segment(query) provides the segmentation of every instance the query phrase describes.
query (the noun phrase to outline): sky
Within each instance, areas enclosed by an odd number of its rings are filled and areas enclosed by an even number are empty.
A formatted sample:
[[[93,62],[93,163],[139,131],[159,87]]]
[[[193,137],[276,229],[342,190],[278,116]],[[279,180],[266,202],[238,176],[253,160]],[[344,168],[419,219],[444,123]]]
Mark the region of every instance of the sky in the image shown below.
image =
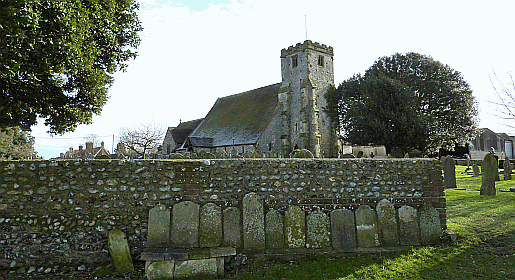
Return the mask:
[[[514,135],[515,131],[508,121],[497,117],[493,102],[498,100],[490,80],[493,72],[503,81],[508,82],[515,60],[513,29],[515,25],[515,0],[447,0],[443,1],[387,0],[292,1],[274,0],[186,0],[179,1],[157,0],[140,0],[139,18],[144,29],[140,34],[141,40],[137,59],[128,62],[128,71],[114,73],[115,80],[109,91],[110,97],[101,114],[93,117],[93,124],[79,126],[74,132],[52,137],[42,121],[32,129],[37,153],[47,159],[57,156],[71,147],[77,149],[87,135],[96,134],[110,152],[117,145],[119,130],[153,122],[164,129],[175,126],[182,122],[205,117],[217,98],[235,94],[276,83],[281,81],[280,62],[280,50],[308,39],[334,48],[335,83],[339,84],[356,73],[364,73],[378,58],[399,53],[415,52],[430,56],[460,72],[471,87],[479,108],[479,126]]]

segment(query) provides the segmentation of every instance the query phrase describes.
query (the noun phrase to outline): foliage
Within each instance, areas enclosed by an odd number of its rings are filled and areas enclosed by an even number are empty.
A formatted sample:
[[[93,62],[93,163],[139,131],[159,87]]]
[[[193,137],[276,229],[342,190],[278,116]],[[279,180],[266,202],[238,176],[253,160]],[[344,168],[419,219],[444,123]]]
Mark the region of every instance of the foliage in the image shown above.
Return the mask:
[[[31,136],[30,133],[22,130],[18,127],[9,127],[11,128],[0,129],[0,159],[10,159],[15,160],[36,158],[36,153],[34,149],[34,137]]]
[[[80,124],[91,123],[93,114],[99,114],[108,98],[107,89],[113,81],[112,74],[116,71],[125,69],[127,60],[137,57],[133,49],[139,45],[139,38],[137,32],[142,30],[136,11],[139,6],[136,0],[119,0],[115,1],[97,0],[75,0],[63,1],[41,0],[5,0],[0,3],[0,92],[0,124],[1,128],[18,126],[27,131],[36,123],[38,118],[44,118],[50,133],[56,134],[72,131]]]
[[[156,152],[158,147],[162,142],[164,136],[165,130],[160,126],[153,123],[149,123],[147,124],[141,124],[133,128],[122,128],[120,131],[120,143],[122,143],[130,157],[146,158],[149,153]]]
[[[414,53],[403,55],[398,53],[389,57],[382,57],[377,61],[362,75],[356,75],[340,84],[337,88],[332,88],[325,94],[328,104],[325,109],[329,116],[341,131],[343,139],[353,144],[364,145],[372,144],[390,147],[400,147],[402,152],[414,149],[425,151],[433,151],[440,147],[451,148],[456,144],[464,144],[475,136],[477,110],[471,88],[459,72],[427,56]]]

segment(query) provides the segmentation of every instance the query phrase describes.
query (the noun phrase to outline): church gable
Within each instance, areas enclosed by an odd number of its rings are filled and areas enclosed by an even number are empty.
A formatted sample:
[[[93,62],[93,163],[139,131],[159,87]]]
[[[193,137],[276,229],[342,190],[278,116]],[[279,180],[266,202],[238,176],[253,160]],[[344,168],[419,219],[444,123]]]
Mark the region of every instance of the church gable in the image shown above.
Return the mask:
[[[269,125],[277,109],[278,101],[278,94],[282,84],[279,83],[242,93],[221,98],[218,99],[210,111],[199,126],[189,137],[191,139],[212,139],[212,147],[216,147],[236,145],[252,145],[256,143],[260,136]]]

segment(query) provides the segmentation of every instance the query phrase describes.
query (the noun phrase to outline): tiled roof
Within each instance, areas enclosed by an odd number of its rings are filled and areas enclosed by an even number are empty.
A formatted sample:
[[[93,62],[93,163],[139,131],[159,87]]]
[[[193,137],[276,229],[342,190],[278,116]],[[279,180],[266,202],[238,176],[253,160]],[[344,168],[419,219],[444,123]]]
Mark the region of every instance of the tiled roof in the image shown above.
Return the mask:
[[[190,133],[200,124],[203,119],[199,119],[191,121],[185,122],[184,122],[180,124],[175,128],[171,130],[171,133],[173,138],[176,143],[180,144],[184,143],[184,142]]]
[[[196,138],[199,139],[203,138],[212,139],[212,147],[248,144],[255,144],[260,136],[269,125],[274,115],[278,102],[278,95],[282,84],[279,83],[242,93],[221,98],[217,100],[211,110],[197,128],[192,133],[188,138],[192,139]]]

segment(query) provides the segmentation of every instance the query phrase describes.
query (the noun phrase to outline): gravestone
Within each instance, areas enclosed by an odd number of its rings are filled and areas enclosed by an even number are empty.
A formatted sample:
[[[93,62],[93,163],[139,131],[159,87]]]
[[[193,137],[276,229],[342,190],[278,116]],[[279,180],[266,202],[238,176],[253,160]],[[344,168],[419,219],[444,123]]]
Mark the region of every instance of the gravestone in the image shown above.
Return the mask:
[[[161,247],[165,247],[170,245],[170,211],[163,205],[158,205],[149,211],[148,225],[147,242],[147,246],[150,248]]]
[[[453,158],[449,156],[445,156],[447,157],[442,157],[442,162],[444,173],[444,187],[447,189],[451,188],[455,188],[457,187],[456,182],[455,163]]]
[[[195,277],[204,276],[211,276],[216,277],[218,274],[218,270],[217,263],[215,258],[207,258],[209,259],[204,259],[181,261],[176,261],[175,264],[174,279],[178,279]]]
[[[478,165],[475,162],[472,167],[473,171],[473,177],[478,177],[480,172],[479,169]]]
[[[134,268],[127,239],[125,234],[122,231],[115,229],[109,231],[108,242],[109,250],[114,267],[117,272],[122,273],[134,271]]]
[[[498,166],[496,158],[491,153],[487,153],[484,158],[481,166],[482,170],[482,183],[480,191],[480,195],[484,195],[495,196],[496,194],[495,182],[496,174],[498,175]]]
[[[511,180],[512,178],[511,173],[512,169],[511,164],[508,157],[505,157],[504,164],[503,163],[504,173],[504,180]]]
[[[190,248],[199,246],[198,238],[199,218],[199,205],[196,204],[190,201],[184,201],[174,205],[172,212],[171,240],[173,245],[177,247]]]
[[[435,244],[439,242],[442,235],[442,231],[439,213],[432,205],[428,204],[424,204],[420,210],[420,223],[421,241],[422,245]]]
[[[356,226],[354,214],[351,210],[345,209],[338,209],[333,211],[332,211],[330,216],[331,222],[332,242],[333,248],[341,250],[346,250],[356,248]]]
[[[383,246],[390,247],[398,246],[399,242],[396,211],[394,206],[389,200],[383,199],[376,205],[376,211],[378,219],[378,226]]]
[[[399,233],[400,240],[400,244],[404,246],[420,245],[420,240],[419,238],[420,234],[420,230],[418,222],[417,211],[416,209],[410,206],[405,205],[398,209],[399,220],[399,224],[400,234]]]
[[[263,204],[261,197],[255,193],[248,193],[243,199],[243,242],[245,250],[253,251],[257,251],[265,249],[264,213]]]
[[[330,248],[330,224],[329,217],[324,213],[320,210],[316,210],[308,215],[306,219],[307,229],[307,237],[306,248]]]
[[[236,248],[241,248],[241,225],[240,210],[235,207],[229,207],[223,210],[223,235],[224,241],[223,239],[224,246],[230,246]]]
[[[151,280],[172,279],[173,279],[174,275],[175,267],[175,261],[173,260],[169,260],[167,261],[160,261],[151,263],[146,270],[146,275],[147,279]]]
[[[266,248],[273,249],[284,248],[284,219],[282,215],[277,210],[271,209],[266,215]]]
[[[290,205],[285,214],[285,235],[286,243],[288,248],[304,248],[306,244],[306,240],[305,215],[304,211],[298,206],[294,205]]]
[[[361,205],[356,211],[355,213],[357,240],[358,247],[373,247],[380,246],[379,233],[377,227],[377,223],[375,211],[371,207],[367,205]]]
[[[222,216],[221,207],[220,207],[213,203],[207,203],[200,208],[199,240],[200,243],[200,247],[217,247],[221,245],[222,241]]]

